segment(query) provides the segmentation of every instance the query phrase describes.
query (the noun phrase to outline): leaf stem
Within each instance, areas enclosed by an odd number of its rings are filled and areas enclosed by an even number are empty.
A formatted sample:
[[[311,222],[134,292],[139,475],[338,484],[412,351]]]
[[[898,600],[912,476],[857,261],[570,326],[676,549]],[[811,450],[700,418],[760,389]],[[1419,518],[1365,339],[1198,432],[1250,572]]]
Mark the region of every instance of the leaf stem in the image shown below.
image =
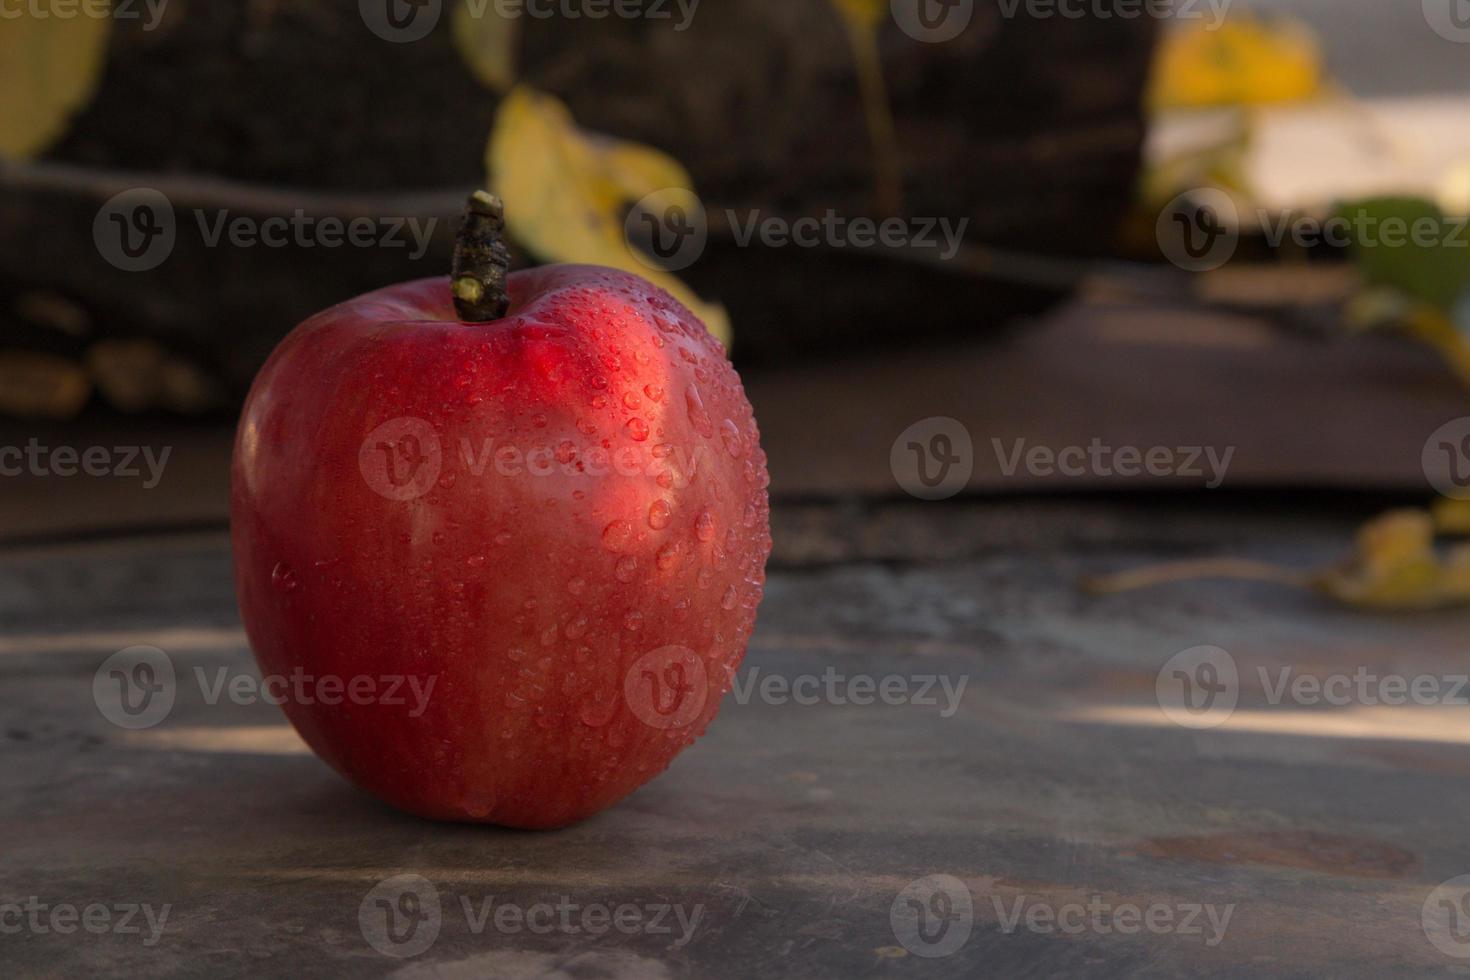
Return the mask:
[[[1216,558],[1157,564],[1106,575],[1084,577],[1080,583],[1085,591],[1095,594],[1112,594],[1177,582],[1201,579],[1231,579],[1268,582],[1302,588],[1311,588],[1313,578],[1310,574],[1259,561],[1231,558]]]

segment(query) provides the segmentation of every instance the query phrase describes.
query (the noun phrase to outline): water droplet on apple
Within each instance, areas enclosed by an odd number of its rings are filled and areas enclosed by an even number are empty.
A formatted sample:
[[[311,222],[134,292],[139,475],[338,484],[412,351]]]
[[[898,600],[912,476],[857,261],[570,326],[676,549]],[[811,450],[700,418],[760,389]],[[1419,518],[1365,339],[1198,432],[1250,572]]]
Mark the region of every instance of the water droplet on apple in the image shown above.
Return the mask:
[[[655,402],[661,402],[664,395],[664,391],[662,387],[658,385],[650,383],[644,387],[644,394],[651,400]]]
[[[656,565],[661,570],[669,570],[678,560],[680,551],[678,543],[670,542],[662,547],[656,555]]]
[[[486,562],[486,556],[482,555],[477,555],[467,558],[466,563],[471,567],[478,568],[484,566]]]
[[[739,458],[745,453],[745,447],[738,428],[732,420],[726,419],[721,423],[721,439],[728,454],[734,458]]]
[[[579,596],[585,591],[587,583],[582,577],[573,577],[567,584],[568,591],[573,595]]]
[[[579,616],[567,623],[565,630],[566,637],[572,640],[576,640],[586,634],[588,627],[588,619],[584,616]]]
[[[635,610],[629,612],[625,615],[623,625],[626,630],[635,632],[642,629],[644,617],[642,613]]]
[[[579,431],[585,435],[592,436],[597,433],[597,428],[596,423],[587,418],[581,418],[576,421],[576,426]]]
[[[598,728],[606,725],[611,721],[616,709],[616,703],[600,692],[582,703],[579,710],[579,718],[587,727]]]
[[[655,530],[661,530],[667,527],[671,520],[671,509],[668,503],[661,498],[651,503],[648,515],[648,525]]]
[[[629,437],[635,441],[640,442],[647,440],[649,436],[649,426],[644,420],[638,417],[632,417],[625,424],[625,429]]]
[[[686,406],[687,414],[691,424],[699,435],[705,438],[713,438],[715,433],[713,424],[704,406],[701,395],[696,386],[691,385],[686,391]]]
[[[735,587],[731,586],[726,589],[721,600],[721,607],[726,610],[733,610],[737,601],[737,593]]]
[[[602,537],[604,547],[612,551],[619,551],[626,547],[632,537],[634,529],[631,523],[622,519],[612,521],[605,527]]]
[[[618,581],[626,583],[631,582],[636,575],[637,569],[637,560],[632,556],[624,556],[615,564],[614,573],[615,577]]]
[[[283,593],[289,593],[295,591],[299,585],[299,581],[295,571],[290,566],[283,562],[277,562],[273,568],[271,575],[272,586]]]
[[[709,510],[705,508],[698,516],[695,523],[695,529],[696,537],[702,542],[708,542],[712,540],[715,534],[715,524],[713,516]]]
[[[635,392],[629,391],[623,395],[622,401],[625,407],[635,411],[641,408],[641,400]]]

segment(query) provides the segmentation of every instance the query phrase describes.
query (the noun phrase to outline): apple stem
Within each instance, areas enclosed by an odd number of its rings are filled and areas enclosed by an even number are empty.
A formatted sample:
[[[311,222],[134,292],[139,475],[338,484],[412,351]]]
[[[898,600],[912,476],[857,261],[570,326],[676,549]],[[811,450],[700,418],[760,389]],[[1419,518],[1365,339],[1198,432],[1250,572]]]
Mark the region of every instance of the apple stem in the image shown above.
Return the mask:
[[[482,189],[471,194],[466,206],[465,217],[455,241],[452,262],[451,287],[457,314],[464,322],[487,322],[505,317],[510,305],[507,280],[510,262],[509,253],[503,238],[505,228],[504,205],[499,198]]]

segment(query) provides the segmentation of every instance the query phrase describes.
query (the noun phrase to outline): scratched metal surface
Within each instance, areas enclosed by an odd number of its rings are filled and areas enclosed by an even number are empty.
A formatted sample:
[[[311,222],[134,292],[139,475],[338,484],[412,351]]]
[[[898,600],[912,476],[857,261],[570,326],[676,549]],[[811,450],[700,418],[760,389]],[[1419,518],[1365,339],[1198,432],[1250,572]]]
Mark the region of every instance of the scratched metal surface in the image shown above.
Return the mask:
[[[249,670],[231,599],[226,544],[220,535],[115,541],[0,552],[0,968],[6,976],[714,977],[1433,976],[1470,973],[1470,942],[1437,949],[1420,921],[1438,883],[1470,871],[1470,708],[1272,707],[1254,679],[1257,667],[1447,675],[1465,670],[1466,612],[1388,619],[1341,611],[1304,595],[1259,585],[1182,585],[1117,598],[1082,597],[1073,586],[1077,573],[1178,556],[1229,552],[1305,565],[1332,559],[1351,531],[1348,515],[1207,507],[1066,503],[786,508],[777,515],[780,557],[743,679],[838,674],[966,681],[956,704],[935,684],[935,704],[727,703],[711,733],[632,799],[582,825],[552,834],[434,825],[400,815],[355,792],[300,747],[272,705],[207,704],[197,685],[182,683],[172,714],[154,729],[129,733],[106,722],[92,701],[93,673],[111,652],[137,642],[165,648],[182,671]],[[1168,723],[1154,701],[1156,673],[1174,653],[1203,643],[1228,649],[1241,666],[1240,708],[1222,728],[1197,732]],[[360,912],[389,924],[372,888],[403,873],[423,876],[441,904],[434,941],[412,958],[392,958],[374,948]],[[161,929],[136,912],[137,933],[41,930],[2,911],[32,898],[48,907],[148,905]],[[391,892],[403,953],[431,920]],[[539,907],[573,909],[544,932],[512,917]],[[587,908],[625,906],[625,933],[580,916]],[[1141,928],[1125,909],[1167,908],[1174,928]],[[946,874],[949,905],[914,881]]]

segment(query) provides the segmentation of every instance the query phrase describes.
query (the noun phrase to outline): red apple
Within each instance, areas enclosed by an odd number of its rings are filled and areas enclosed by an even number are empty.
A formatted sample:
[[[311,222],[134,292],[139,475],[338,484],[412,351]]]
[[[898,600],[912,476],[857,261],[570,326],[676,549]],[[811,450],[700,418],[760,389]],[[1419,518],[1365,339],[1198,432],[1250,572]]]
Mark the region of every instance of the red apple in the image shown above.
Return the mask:
[[[509,275],[507,315],[466,323],[447,277],[400,284],[342,303],[303,322],[272,355],[250,391],[237,438],[232,479],[232,535],[240,610],[262,673],[310,748],[351,781],[394,806],[428,817],[541,829],[565,825],[608,807],[663,770],[711,721],[745,651],[760,600],[770,545],[766,463],[750,405],[722,347],[683,305],[636,275],[592,266],[552,266]]]

